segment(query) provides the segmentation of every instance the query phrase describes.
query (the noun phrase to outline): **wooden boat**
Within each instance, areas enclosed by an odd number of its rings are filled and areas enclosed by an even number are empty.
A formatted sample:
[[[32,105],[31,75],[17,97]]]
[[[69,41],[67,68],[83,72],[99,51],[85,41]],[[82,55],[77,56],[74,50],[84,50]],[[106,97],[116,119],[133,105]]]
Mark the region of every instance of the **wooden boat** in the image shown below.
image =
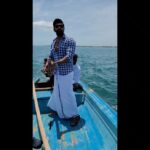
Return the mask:
[[[80,83],[84,89],[75,91],[75,94],[77,102],[79,112],[81,119],[78,125],[74,127],[70,127],[68,120],[64,120],[60,119],[57,115],[52,115],[51,110],[47,106],[48,101],[52,93],[52,87],[38,87],[38,82],[35,82],[35,91],[38,104],[40,112],[41,121],[43,125],[43,130],[40,130],[40,126],[36,110],[35,104],[33,101],[33,136],[40,139],[44,140],[42,135],[42,131],[45,132],[45,138],[47,141],[47,149],[56,150],[113,150],[117,150],[117,112],[114,110],[87,85],[81,81]],[[46,144],[43,144],[43,146],[46,150]]]

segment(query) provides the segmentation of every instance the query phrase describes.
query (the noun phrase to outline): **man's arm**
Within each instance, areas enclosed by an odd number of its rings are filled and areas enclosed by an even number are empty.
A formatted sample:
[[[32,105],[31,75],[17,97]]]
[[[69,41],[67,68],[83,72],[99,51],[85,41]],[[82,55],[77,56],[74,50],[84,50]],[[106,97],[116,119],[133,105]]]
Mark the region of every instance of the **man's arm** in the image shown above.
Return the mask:
[[[70,58],[71,60],[75,51],[76,43],[73,39],[72,39],[68,41],[68,46],[66,52],[67,53],[64,57],[54,63],[63,64],[68,62],[66,61],[70,61]]]
[[[61,59],[59,59],[59,60],[54,62],[54,64],[63,64],[67,62],[67,55],[65,56]]]

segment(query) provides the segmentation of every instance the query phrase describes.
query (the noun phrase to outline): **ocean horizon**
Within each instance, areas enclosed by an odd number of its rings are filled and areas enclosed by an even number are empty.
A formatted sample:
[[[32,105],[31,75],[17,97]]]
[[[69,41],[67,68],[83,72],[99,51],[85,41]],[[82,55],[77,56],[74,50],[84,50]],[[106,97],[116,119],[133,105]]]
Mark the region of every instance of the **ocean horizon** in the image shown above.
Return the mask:
[[[75,45],[78,47],[113,47],[117,48],[117,46],[105,46],[93,45],[95,46],[91,45]],[[33,45],[33,47],[36,46],[49,46],[49,44],[45,44],[47,45]]]

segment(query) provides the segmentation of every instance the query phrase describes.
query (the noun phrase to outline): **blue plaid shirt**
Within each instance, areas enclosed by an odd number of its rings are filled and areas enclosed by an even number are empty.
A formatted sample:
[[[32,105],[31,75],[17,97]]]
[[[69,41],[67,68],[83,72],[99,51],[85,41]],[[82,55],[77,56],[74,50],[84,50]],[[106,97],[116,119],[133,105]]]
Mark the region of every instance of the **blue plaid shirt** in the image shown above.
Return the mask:
[[[73,56],[75,52],[76,44],[76,43],[73,39],[68,37],[64,34],[59,44],[59,50],[57,51],[54,50],[54,46],[56,39],[56,37],[53,41],[51,45],[50,51],[50,55],[49,56],[52,60],[57,61],[60,59],[61,59],[65,56],[67,56],[67,62],[63,64],[57,64],[55,70],[54,69],[54,74],[58,73],[60,75],[66,75],[73,71]]]

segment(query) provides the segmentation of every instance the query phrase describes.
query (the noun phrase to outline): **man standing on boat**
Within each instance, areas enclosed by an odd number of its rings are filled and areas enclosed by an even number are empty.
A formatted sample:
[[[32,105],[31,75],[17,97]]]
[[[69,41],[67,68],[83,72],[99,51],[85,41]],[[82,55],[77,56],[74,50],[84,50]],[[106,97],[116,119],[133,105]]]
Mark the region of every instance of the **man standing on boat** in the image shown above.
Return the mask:
[[[49,57],[50,60],[52,60],[54,65],[55,65],[54,76],[54,89],[51,97],[48,103],[48,105],[52,110],[56,111],[59,117],[65,119],[70,119],[70,125],[75,127],[78,123],[80,119],[80,117],[78,113],[77,105],[75,95],[73,91],[73,85],[72,87],[73,77],[73,56],[75,52],[76,44],[76,42],[71,38],[67,37],[64,33],[64,24],[62,20],[58,18],[56,18],[53,23],[54,32],[56,32],[57,37],[54,39],[51,45],[51,49]]]

